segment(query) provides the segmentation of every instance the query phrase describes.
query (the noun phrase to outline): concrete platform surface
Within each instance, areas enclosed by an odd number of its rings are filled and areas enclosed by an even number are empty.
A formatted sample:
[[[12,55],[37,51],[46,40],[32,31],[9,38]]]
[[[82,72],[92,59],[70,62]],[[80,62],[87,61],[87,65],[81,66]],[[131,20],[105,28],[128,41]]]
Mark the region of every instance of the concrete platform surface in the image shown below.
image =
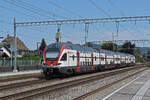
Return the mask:
[[[135,79],[129,82],[123,86],[117,89],[110,94],[103,98],[102,100],[150,100],[150,70],[146,70],[148,71],[144,71],[146,72]]]
[[[26,71],[12,72],[0,73],[0,77],[4,77],[11,76],[21,75],[32,74],[41,73],[41,70],[28,70],[30,71]]]

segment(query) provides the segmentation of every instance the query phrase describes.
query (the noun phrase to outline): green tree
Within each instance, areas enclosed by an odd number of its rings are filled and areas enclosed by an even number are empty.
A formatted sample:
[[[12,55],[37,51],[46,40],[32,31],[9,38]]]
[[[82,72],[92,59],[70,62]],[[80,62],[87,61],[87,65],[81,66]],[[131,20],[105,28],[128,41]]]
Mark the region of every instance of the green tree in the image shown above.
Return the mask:
[[[134,54],[136,58],[136,62],[139,63],[143,63],[144,62],[144,58],[141,54],[141,53],[139,49],[135,49],[134,52]]]
[[[133,44],[130,42],[125,42],[121,47],[121,48],[120,52],[132,54],[134,54],[135,44]]]
[[[149,61],[150,59],[150,50],[149,50],[146,55],[148,59]]]
[[[44,38],[43,37],[41,44],[39,48],[39,50],[44,51],[45,46],[46,48],[46,43]]]
[[[103,43],[101,47],[101,49],[103,49],[113,51],[117,51],[118,46],[117,45],[117,44],[111,42],[109,43]]]
[[[150,50],[148,50],[147,54],[150,54]]]
[[[139,49],[135,49],[134,52],[135,57],[139,57],[142,56],[140,50]]]

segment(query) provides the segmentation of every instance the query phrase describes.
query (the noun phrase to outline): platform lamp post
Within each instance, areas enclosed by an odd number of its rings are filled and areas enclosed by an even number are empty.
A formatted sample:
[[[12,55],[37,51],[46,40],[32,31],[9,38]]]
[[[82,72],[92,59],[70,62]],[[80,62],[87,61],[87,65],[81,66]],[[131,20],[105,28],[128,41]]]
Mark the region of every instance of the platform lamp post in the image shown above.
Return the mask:
[[[17,45],[16,40],[16,18],[14,16],[14,67],[13,72],[18,72],[16,62],[17,51],[16,48]]]

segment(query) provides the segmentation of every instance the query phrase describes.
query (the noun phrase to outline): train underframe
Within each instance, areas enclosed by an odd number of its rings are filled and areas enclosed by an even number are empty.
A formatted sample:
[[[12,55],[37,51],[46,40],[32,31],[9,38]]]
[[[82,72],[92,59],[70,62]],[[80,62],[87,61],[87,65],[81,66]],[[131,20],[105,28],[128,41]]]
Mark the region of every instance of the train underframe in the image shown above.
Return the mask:
[[[93,66],[80,66],[78,70],[77,67],[78,66],[70,66],[68,67],[64,66],[66,67],[51,66],[43,66],[43,73],[45,77],[63,77],[71,75],[74,75],[82,73],[92,72],[96,71],[100,71],[116,68],[120,68],[127,67],[135,65],[134,63],[129,63],[127,64],[119,64],[111,65],[113,64],[109,65],[111,64],[105,65],[94,65],[93,70],[91,67]]]

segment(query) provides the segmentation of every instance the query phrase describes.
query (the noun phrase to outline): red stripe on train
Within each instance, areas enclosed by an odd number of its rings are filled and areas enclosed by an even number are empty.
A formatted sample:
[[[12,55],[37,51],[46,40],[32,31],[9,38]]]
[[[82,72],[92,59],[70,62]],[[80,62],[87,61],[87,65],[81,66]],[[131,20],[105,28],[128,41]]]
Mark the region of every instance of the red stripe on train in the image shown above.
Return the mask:
[[[91,68],[92,72],[94,69],[94,61],[93,54],[92,52],[91,57],[92,64]]]
[[[105,69],[109,68],[108,67],[107,62],[107,55],[105,55]]]
[[[58,60],[59,61],[62,54],[62,53],[66,47],[63,45],[62,46],[58,57],[57,62],[58,64]]]
[[[80,63],[80,53],[81,52],[77,51],[77,72],[80,72],[80,65],[79,67]]]
[[[80,67],[77,67],[77,72],[80,72]]]

